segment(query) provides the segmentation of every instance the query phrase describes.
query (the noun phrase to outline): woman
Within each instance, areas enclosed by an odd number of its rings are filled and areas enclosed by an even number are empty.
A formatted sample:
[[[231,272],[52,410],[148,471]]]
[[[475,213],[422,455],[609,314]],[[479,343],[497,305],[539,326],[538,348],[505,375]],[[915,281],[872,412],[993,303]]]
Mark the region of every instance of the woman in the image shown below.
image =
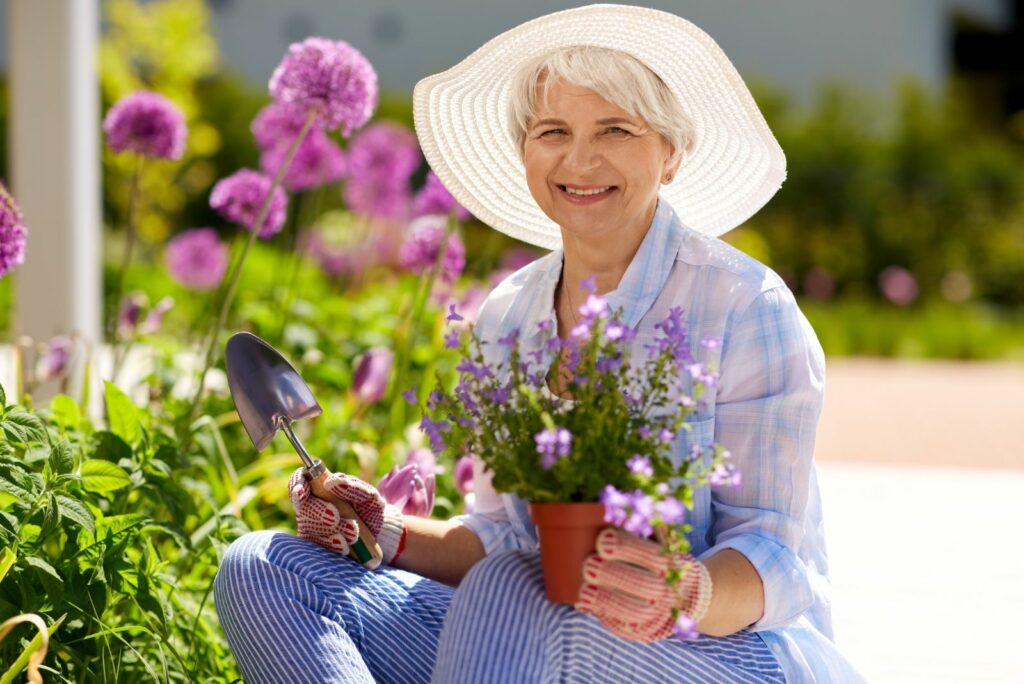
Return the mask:
[[[672,307],[684,307],[691,340],[721,339],[713,353],[721,378],[688,436],[676,445],[680,457],[693,442],[726,444],[744,480],[736,489],[698,490],[690,519],[692,548],[699,567],[680,596],[667,601],[657,574],[664,562],[655,543],[607,529],[575,607],[551,604],[544,597],[533,529],[522,500],[495,492],[485,471],[476,469],[477,513],[444,521],[404,517],[371,486],[347,475],[331,475],[329,489],[352,504],[383,547],[385,566],[374,573],[343,557],[359,528],[312,495],[299,472],[289,485],[301,539],[266,532],[247,535],[232,544],[216,580],[216,605],[241,669],[249,681],[687,681],[861,681],[832,645],[826,558],[812,454],[825,374],[822,351],[788,289],[773,272],[713,237],[743,222],[772,196],[784,179],[785,158],[734,67],[706,33],[676,16],[638,7],[599,5],[551,14],[499,35],[453,69],[420,82],[414,95],[417,130],[427,160],[451,192],[481,220],[513,236],[555,250],[500,283],[481,308],[474,333],[491,344],[515,330],[530,331],[520,342],[536,349],[556,333],[565,338],[586,295],[582,283],[588,276],[643,340]],[[691,642],[670,638],[672,602],[694,621],[702,637]],[[549,377],[552,392],[564,393],[565,378]],[[502,345],[486,344],[490,354],[501,354]]]

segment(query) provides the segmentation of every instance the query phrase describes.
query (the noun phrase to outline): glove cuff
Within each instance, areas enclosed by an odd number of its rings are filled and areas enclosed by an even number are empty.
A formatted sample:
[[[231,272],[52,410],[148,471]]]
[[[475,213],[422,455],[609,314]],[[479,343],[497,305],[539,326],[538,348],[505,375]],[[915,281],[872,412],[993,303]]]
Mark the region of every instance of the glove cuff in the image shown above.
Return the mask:
[[[376,538],[383,554],[382,565],[390,564],[400,552],[405,538],[405,530],[403,514],[395,505],[387,504],[384,508],[382,526]]]

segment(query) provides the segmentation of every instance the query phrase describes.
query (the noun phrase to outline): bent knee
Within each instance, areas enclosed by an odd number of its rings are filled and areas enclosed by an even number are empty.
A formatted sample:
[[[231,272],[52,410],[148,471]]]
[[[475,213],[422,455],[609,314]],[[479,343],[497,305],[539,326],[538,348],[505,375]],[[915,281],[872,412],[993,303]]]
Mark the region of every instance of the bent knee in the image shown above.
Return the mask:
[[[541,582],[541,574],[539,556],[536,552],[514,550],[489,554],[474,565],[459,586],[459,593],[482,591],[487,592],[502,586],[525,585],[535,585]]]

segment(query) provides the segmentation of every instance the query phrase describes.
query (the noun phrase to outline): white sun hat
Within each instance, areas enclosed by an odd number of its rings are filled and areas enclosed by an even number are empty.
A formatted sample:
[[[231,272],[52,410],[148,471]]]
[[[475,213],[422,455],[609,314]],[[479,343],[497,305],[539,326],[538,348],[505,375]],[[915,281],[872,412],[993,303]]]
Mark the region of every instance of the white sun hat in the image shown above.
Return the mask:
[[[524,168],[508,126],[508,103],[513,78],[526,61],[565,46],[595,46],[617,50],[635,57],[662,79],[694,122],[697,140],[672,182],[661,189],[661,195],[689,228],[717,237],[748,219],[776,193],[786,176],[785,156],[741,77],[725,53],[707,33],[685,19],[663,11],[634,6],[599,4],[561,11],[534,19],[496,36],[452,68],[419,81],[413,92],[415,128],[427,162],[454,197],[481,221],[513,237],[552,250],[562,245],[559,226],[544,214],[528,190]]]

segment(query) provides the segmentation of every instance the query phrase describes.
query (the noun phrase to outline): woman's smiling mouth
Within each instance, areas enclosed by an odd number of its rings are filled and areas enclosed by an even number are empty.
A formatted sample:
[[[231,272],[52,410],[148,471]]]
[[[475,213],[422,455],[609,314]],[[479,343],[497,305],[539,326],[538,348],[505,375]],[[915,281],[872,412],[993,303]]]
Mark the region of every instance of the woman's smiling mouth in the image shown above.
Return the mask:
[[[557,185],[561,194],[566,200],[575,204],[590,204],[601,201],[609,196],[616,190],[616,186],[607,185],[603,186],[579,186]]]

